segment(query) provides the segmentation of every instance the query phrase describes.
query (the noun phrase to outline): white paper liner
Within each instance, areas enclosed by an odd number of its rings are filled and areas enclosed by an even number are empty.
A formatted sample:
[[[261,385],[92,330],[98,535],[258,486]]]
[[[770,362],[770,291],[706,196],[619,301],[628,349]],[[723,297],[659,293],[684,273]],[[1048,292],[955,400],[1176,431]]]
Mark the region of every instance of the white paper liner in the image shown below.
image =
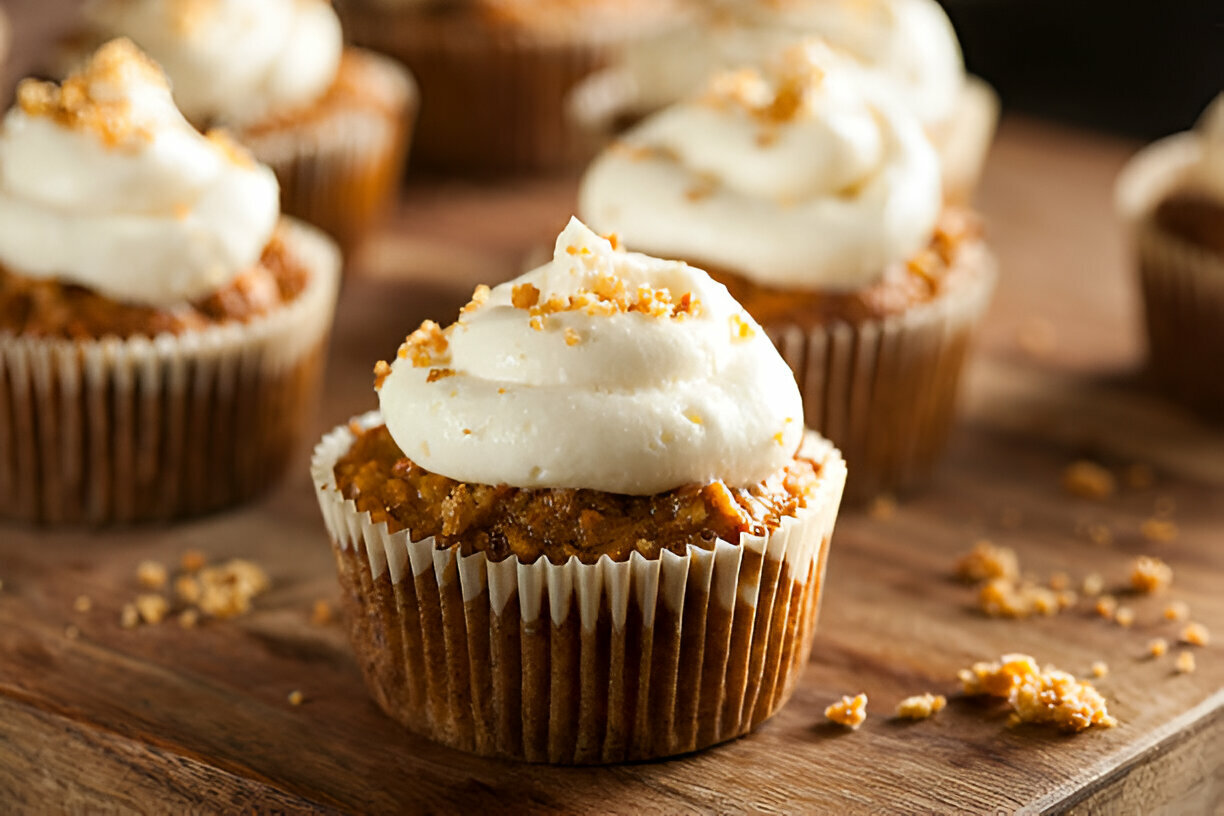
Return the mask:
[[[39,522],[105,524],[171,519],[221,508],[261,492],[282,472],[304,429],[321,371],[338,286],[339,256],[334,244],[313,228],[284,219],[281,232],[290,252],[313,273],[306,289],[290,305],[248,323],[235,322],[181,334],[82,341],[17,336],[0,331],[0,518]]]
[[[355,645],[371,693],[388,714],[416,732],[465,751],[543,762],[588,764],[652,758],[687,752],[744,734],[775,712],[789,697],[810,652],[827,552],[845,477],[845,464],[832,445],[809,431],[803,452],[823,463],[822,483],[808,507],[767,536],[743,536],[738,545],[719,540],[712,551],[691,548],[683,557],[666,550],[654,561],[635,553],[626,562],[581,563],[576,557],[559,566],[542,559],[527,565],[512,557],[494,564],[481,553],[461,557],[452,549],[437,550],[432,536],[413,543],[408,531],[390,533],[336,490],[333,467],[355,439],[347,425],[326,435],[315,450],[311,468],[320,506],[337,558]],[[375,411],[354,421],[366,429],[382,422]]]
[[[361,91],[371,99],[363,104],[346,105],[325,115],[273,129],[237,134],[259,161],[272,167],[281,185],[282,211],[321,228],[339,242],[346,253],[354,247],[392,203],[402,177],[418,107],[419,94],[413,77],[401,64],[372,52],[349,48],[345,59],[358,61],[361,76],[368,81]]]
[[[996,262],[983,245],[968,248],[963,263],[971,264],[976,274],[965,286],[897,315],[853,325],[842,322],[811,328],[767,322],[763,325],[774,344],[795,373],[804,400],[805,424],[837,444],[851,467],[845,496],[851,501],[863,501],[885,492],[912,490],[928,477],[943,449],[953,421],[960,374],[974,330],[989,303],[997,277]]]

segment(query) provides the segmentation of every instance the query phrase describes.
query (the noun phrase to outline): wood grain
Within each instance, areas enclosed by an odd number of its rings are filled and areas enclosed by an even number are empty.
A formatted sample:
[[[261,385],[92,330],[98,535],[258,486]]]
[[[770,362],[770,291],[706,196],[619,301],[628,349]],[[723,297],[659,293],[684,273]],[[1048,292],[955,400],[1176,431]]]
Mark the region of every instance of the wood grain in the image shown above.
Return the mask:
[[[255,506],[178,526],[97,533],[0,526],[0,808],[6,812],[454,812],[999,812],[1154,813],[1219,812],[1224,806],[1224,658],[1218,645],[1196,650],[1197,672],[1174,675],[1171,660],[1144,659],[1146,640],[1177,633],[1158,613],[1167,598],[1187,600],[1195,616],[1224,639],[1224,433],[1163,402],[1145,384],[1135,298],[1123,237],[1110,212],[1111,181],[1133,146],[1022,120],[1006,120],[980,196],[1005,273],[965,387],[965,415],[932,486],[884,521],[857,513],[843,517],[833,543],[826,600],[811,661],[793,701],[755,734],[694,756],[620,767],[567,769],[480,760],[434,746],[401,731],[369,701],[339,625],[311,626],[311,604],[338,596],[333,564],[302,459],[292,478]],[[374,405],[370,370],[421,318],[451,316],[476,283],[509,278],[558,231],[575,203],[573,178],[481,186],[439,181],[412,184],[391,225],[355,259],[341,305],[318,432]],[[989,620],[972,610],[973,592],[948,578],[954,557],[982,535],[1016,548],[1033,574],[1100,572],[1118,585],[1135,553],[1159,554],[1176,570],[1174,587],[1164,598],[1130,598],[1138,623],[1128,631],[1082,612],[1026,622]],[[1099,658],[1113,670],[1098,683],[1122,725],[1069,737],[1033,728],[1009,728],[996,707],[958,698],[932,721],[902,725],[888,716],[901,697],[927,690],[954,694],[956,669],[1016,649],[1080,674]],[[134,568],[145,557],[173,563],[188,548],[216,557],[251,556],[271,573],[275,587],[247,618],[184,630],[174,625],[123,630],[119,610],[137,591]],[[1098,503],[1068,498],[1058,486],[1062,467],[1084,454],[1118,468],[1137,461],[1154,466],[1157,484]],[[856,734],[823,724],[821,711],[837,695],[867,691],[871,717]],[[1168,544],[1151,544],[1138,533],[1159,499],[1175,501],[1180,536]],[[1038,319],[1052,328],[1056,343],[1045,355],[1027,353],[1017,338]],[[1098,546],[1075,531],[1090,522],[1111,528],[1114,542]],[[90,595],[91,612],[73,612],[73,599]],[[298,708],[285,700],[297,688],[307,700]]]

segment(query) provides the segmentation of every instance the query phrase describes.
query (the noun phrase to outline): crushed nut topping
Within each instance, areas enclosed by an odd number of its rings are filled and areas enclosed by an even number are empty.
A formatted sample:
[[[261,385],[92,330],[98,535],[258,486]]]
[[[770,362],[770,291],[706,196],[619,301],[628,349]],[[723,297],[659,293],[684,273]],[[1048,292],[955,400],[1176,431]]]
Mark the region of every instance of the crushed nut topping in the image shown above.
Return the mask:
[[[1100,500],[1108,498],[1115,492],[1116,482],[1112,473],[1101,465],[1087,460],[1082,460],[1072,463],[1063,472],[1063,486],[1068,493],[1085,499]]]
[[[287,696],[287,700],[291,706],[300,706],[304,701],[304,694],[299,690],[292,690]]]
[[[926,719],[941,710],[946,706],[947,701],[945,695],[936,695],[929,693],[908,697],[899,703],[896,710],[896,715],[901,718],[916,720]]]
[[[456,376],[456,371],[449,368],[434,368],[429,371],[426,380],[427,383],[432,383],[445,378]]]
[[[207,560],[203,553],[196,550],[190,550],[183,553],[180,560],[180,570],[188,574],[197,572],[207,564]]]
[[[86,595],[79,595],[74,601],[73,607],[75,612],[82,613],[88,613],[92,608],[92,599]]]
[[[1099,574],[1095,573],[1091,573],[1082,580],[1081,589],[1084,594],[1088,596],[1097,596],[1104,590],[1104,578]]]
[[[1147,556],[1139,556],[1133,564],[1130,580],[1133,588],[1137,591],[1143,593],[1151,593],[1162,590],[1168,587],[1172,580],[1173,574],[1171,567],[1162,560],[1158,558]]]
[[[865,721],[868,699],[865,693],[859,693],[855,697],[843,696],[841,700],[830,705],[826,708],[824,714],[828,720],[851,729],[856,729]]]
[[[1062,730],[1078,732],[1093,726],[1111,727],[1117,724],[1116,719],[1109,715],[1105,699],[1089,684],[1078,681],[1073,675],[1048,667],[1041,671],[1032,657],[1020,654],[1010,654],[993,663],[980,662],[958,673],[965,692],[970,695],[987,695],[1006,699],[1013,711],[1012,723],[1052,724]]]

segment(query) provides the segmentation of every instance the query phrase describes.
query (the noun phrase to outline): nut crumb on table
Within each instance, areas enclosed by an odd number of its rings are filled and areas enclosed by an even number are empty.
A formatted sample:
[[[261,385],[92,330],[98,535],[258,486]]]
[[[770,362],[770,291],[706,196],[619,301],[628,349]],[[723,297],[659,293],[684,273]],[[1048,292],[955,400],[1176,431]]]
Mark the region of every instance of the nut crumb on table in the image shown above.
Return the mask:
[[[1187,650],[1183,650],[1178,654],[1175,665],[1176,671],[1183,674],[1195,672],[1196,667],[1196,661],[1193,653]]]
[[[1129,628],[1133,625],[1135,618],[1135,611],[1129,607],[1118,607],[1114,615],[1114,621],[1119,625],[1125,628]]]
[[[1086,596],[1098,596],[1104,590],[1104,579],[1099,573],[1090,573],[1082,580],[1081,589]]]
[[[151,560],[144,560],[138,566],[136,572],[138,582],[142,588],[153,590],[159,590],[166,586],[168,575],[166,567],[162,563]]]
[[[1163,609],[1163,615],[1166,620],[1173,621],[1184,621],[1188,619],[1190,611],[1188,605],[1182,601],[1172,601]]]
[[[1018,557],[1012,548],[997,546],[986,540],[979,540],[974,545],[972,550],[959,558],[955,567],[955,573],[961,580],[974,583],[995,578],[1015,579],[1019,574]]]
[[[1052,724],[1062,730],[1078,732],[1090,727],[1111,727],[1117,724],[1116,719],[1109,715],[1105,699],[1089,684],[1078,681],[1073,675],[1048,667],[1041,671],[1033,657],[1021,654],[1007,654],[994,663],[980,662],[958,673],[966,694],[992,696],[1006,699],[1013,711],[1012,723]]]
[[[1191,622],[1184,627],[1179,636],[1179,640],[1184,643],[1197,646],[1205,646],[1209,644],[1210,640],[1210,633],[1206,626],[1200,623],[1195,622]]]
[[[74,611],[81,613],[89,612],[92,608],[92,599],[87,595],[82,594],[76,597],[73,604]]]
[[[1094,678],[1102,678],[1109,674],[1109,668],[1106,662],[1098,660],[1093,662],[1091,666],[1091,673]]]
[[[145,623],[154,625],[160,623],[169,612],[170,606],[166,598],[160,595],[150,593],[146,593],[137,596],[134,602],[141,619]]]
[[[929,693],[907,697],[899,703],[896,710],[896,715],[901,718],[916,720],[929,718],[945,707],[947,701],[945,695],[936,695]]]
[[[1112,496],[1116,489],[1116,480],[1112,473],[1104,467],[1094,462],[1086,460],[1079,460],[1067,466],[1063,473],[1062,483],[1065,490],[1072,495],[1082,498],[1094,500],[1103,500]]]
[[[1148,654],[1154,658],[1162,657],[1166,654],[1168,647],[1168,643],[1166,639],[1162,638],[1155,638],[1149,641],[1147,648]]]
[[[855,697],[843,696],[841,700],[830,705],[825,710],[825,715],[828,720],[851,729],[856,729],[866,720],[867,697],[865,693],[859,693]]]
[[[1130,580],[1132,588],[1141,593],[1151,593],[1163,590],[1171,584],[1173,576],[1172,568],[1160,558],[1142,555],[1133,562]]]

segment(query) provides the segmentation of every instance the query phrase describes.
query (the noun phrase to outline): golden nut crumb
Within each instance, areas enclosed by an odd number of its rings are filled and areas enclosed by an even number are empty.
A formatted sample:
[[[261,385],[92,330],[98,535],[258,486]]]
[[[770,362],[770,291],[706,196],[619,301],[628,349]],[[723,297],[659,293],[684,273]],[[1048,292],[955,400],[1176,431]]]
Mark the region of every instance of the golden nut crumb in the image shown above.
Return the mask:
[[[1065,610],[1074,606],[1078,601],[1078,597],[1077,593],[1071,590],[1064,590],[1057,593],[1057,602],[1060,610]]]
[[[870,516],[877,521],[888,521],[895,517],[897,509],[897,503],[895,498],[889,494],[882,494],[877,496],[872,500],[868,511]]]
[[[207,562],[205,556],[200,552],[196,550],[190,550],[183,553],[180,560],[180,568],[182,572],[191,574],[197,572],[205,566]]]
[[[1019,723],[1050,724],[1067,731],[1080,731],[1093,726],[1112,727],[1118,722],[1108,714],[1106,700],[1089,684],[1080,682],[1073,675],[1051,668],[1040,670],[1032,657],[1020,654],[1010,654],[993,663],[980,662],[958,673],[966,694],[1006,698],[1013,711],[1012,721]]]
[[[174,589],[176,597],[185,604],[195,604],[199,601],[202,591],[199,581],[194,577],[190,575],[181,575],[174,581]]]
[[[252,599],[267,590],[270,585],[268,575],[257,565],[244,559],[234,559],[224,564],[203,568],[197,576],[202,589],[198,605],[201,612],[212,617],[227,618],[238,616],[249,611]]]
[[[1085,595],[1090,597],[1099,595],[1104,588],[1104,580],[1102,576],[1096,573],[1091,573],[1084,578],[1081,586],[1081,590]]]
[[[135,598],[135,606],[143,622],[150,624],[159,624],[169,612],[169,603],[165,597],[157,594],[148,593],[139,595]]]
[[[181,612],[178,617],[178,622],[181,627],[185,629],[195,628],[199,621],[199,611],[193,608],[189,608]]]
[[[843,696],[841,700],[830,705],[826,708],[824,713],[827,719],[835,723],[855,730],[866,720],[867,697],[865,693],[859,693],[855,697]]]
[[[122,607],[120,619],[120,624],[122,628],[127,629],[135,628],[140,622],[140,615],[136,606],[131,603],[127,603]]]
[[[409,359],[414,368],[426,368],[449,362],[449,343],[442,328],[435,321],[425,320],[413,333],[408,336],[398,350],[396,355],[401,359]]]
[[[896,711],[897,716],[901,718],[917,720],[929,718],[946,706],[947,701],[945,695],[934,695],[930,693],[908,697],[898,704]]]
[[[1173,574],[1171,567],[1159,558],[1147,556],[1139,556],[1133,564],[1130,578],[1132,587],[1137,591],[1143,593],[1150,593],[1162,590],[1168,587],[1172,580]]]
[[[375,376],[374,385],[375,390],[381,390],[386,380],[392,372],[392,368],[390,364],[384,360],[380,360],[375,363],[373,371]]]
[[[1063,471],[1063,487],[1069,493],[1078,497],[1095,500],[1102,500],[1110,497],[1116,490],[1115,478],[1111,472],[1099,464],[1084,459],[1073,463]]]
[[[1104,678],[1109,672],[1109,666],[1103,661],[1093,661],[1091,668],[1091,675],[1096,678]]]
[[[138,565],[136,573],[138,582],[142,588],[153,590],[159,590],[165,587],[168,579],[168,573],[164,564],[156,561],[146,560]]]
[[[1141,523],[1140,529],[1141,535],[1146,539],[1154,543],[1169,543],[1177,539],[1179,533],[1179,529],[1176,523],[1170,520],[1157,518],[1150,518]]]
[[[1049,588],[1058,591],[1066,590],[1070,585],[1070,578],[1068,574],[1060,571],[1052,574],[1049,579],[1048,584]]]
[[[1135,615],[1134,611],[1128,607],[1120,607],[1115,611],[1114,619],[1120,626],[1128,628],[1134,623]]]
[[[1193,654],[1187,650],[1183,650],[1178,655],[1176,659],[1175,667],[1178,673],[1190,673],[1196,670],[1196,660]]]
[[[1207,646],[1210,641],[1210,633],[1206,626],[1200,623],[1192,622],[1183,628],[1179,636],[1179,640],[1184,643],[1197,646]]]
[[[92,608],[92,599],[86,595],[78,595],[74,601],[73,606],[74,610],[79,613],[84,613],[89,612]]]
[[[310,620],[313,626],[324,626],[330,624],[334,618],[332,607],[328,601],[320,599],[314,602],[311,613]]]
[[[568,327],[564,329],[564,338],[566,345],[571,346],[578,345],[581,341],[581,336],[575,329]]]
[[[1102,595],[1097,600],[1094,606],[1094,611],[1101,617],[1111,619],[1114,617],[1118,607],[1116,599],[1110,595]]]
[[[995,578],[1014,579],[1019,575],[1018,557],[1012,548],[996,546],[984,539],[975,543],[972,550],[958,559],[955,568],[956,576],[966,582],[978,582]]]
[[[304,701],[304,694],[299,690],[294,690],[288,694],[287,699],[290,705],[295,706],[300,706]]]
[[[1183,621],[1188,619],[1190,611],[1188,605],[1182,601],[1172,601],[1163,609],[1163,616],[1166,620],[1173,621]]]
[[[1168,647],[1168,642],[1163,638],[1154,638],[1147,643],[1147,651],[1150,656],[1156,658],[1160,657],[1166,654]]]
[[[1035,615],[1052,616],[1065,607],[1058,594],[1050,590],[1028,582],[1017,584],[1007,578],[995,578],[984,584],[979,592],[978,603],[980,610],[990,617],[1018,618],[1027,618]]]

